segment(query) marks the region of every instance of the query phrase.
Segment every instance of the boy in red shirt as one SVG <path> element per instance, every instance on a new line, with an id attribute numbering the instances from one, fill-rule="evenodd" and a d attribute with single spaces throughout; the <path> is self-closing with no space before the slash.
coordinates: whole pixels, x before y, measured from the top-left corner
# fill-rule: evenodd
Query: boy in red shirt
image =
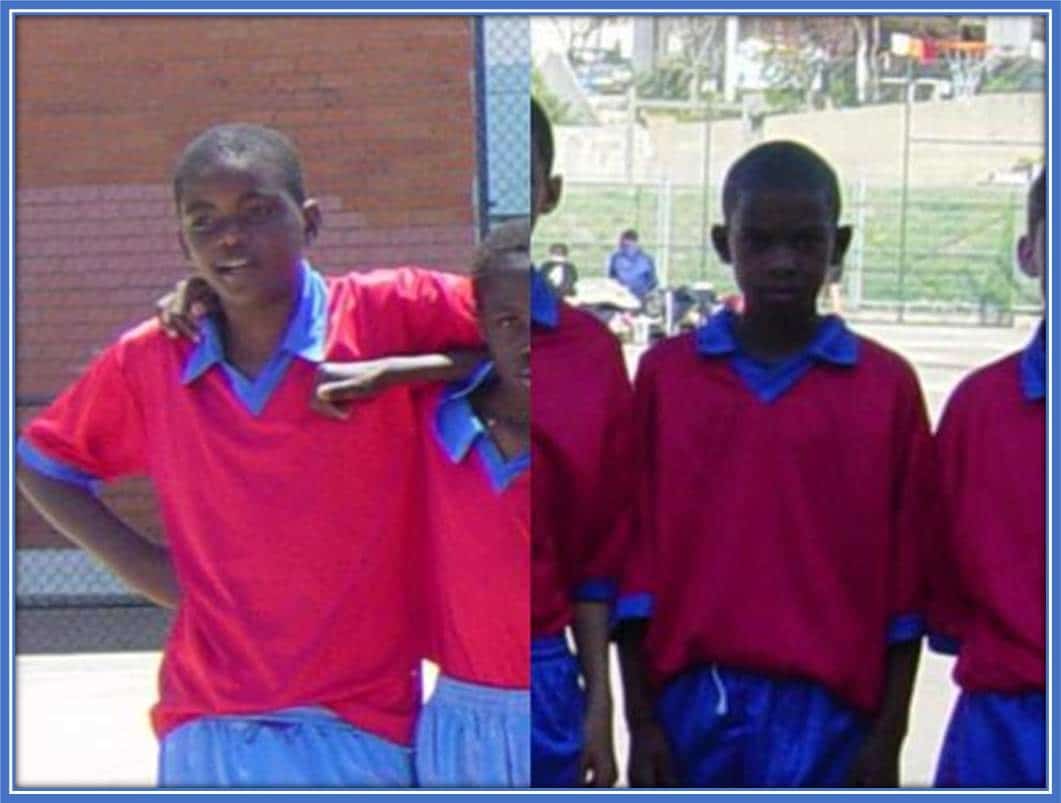
<path id="1" fill-rule="evenodd" d="M 417 520 L 416 441 L 398 442 L 418 429 L 412 396 L 398 387 L 361 406 L 355 419 L 340 424 L 308 408 L 321 360 L 351 361 L 474 345 L 478 340 L 467 281 L 411 270 L 324 279 L 302 256 L 321 221 L 316 203 L 305 195 L 297 153 L 282 135 L 259 126 L 236 124 L 211 128 L 186 147 L 173 178 L 182 245 L 196 272 L 206 281 L 220 304 L 197 343 L 166 337 L 154 321 L 134 328 L 102 353 L 82 376 L 27 427 L 19 444 L 19 485 L 28 498 L 59 530 L 103 561 L 135 589 L 178 611 L 165 650 L 153 723 L 161 742 L 159 778 L 163 786 L 406 786 L 412 784 L 411 737 L 419 700 L 417 632 L 405 569 Z M 167 543 L 156 547 L 118 520 L 94 495 L 94 483 L 132 475 L 150 475 L 159 493 Z"/>
<path id="2" fill-rule="evenodd" d="M 711 232 L 722 261 L 732 264 L 745 304 L 742 314 L 723 309 L 695 332 L 663 341 L 642 358 L 635 383 L 635 422 L 641 474 L 635 542 L 619 614 L 624 623 L 621 645 L 631 741 L 630 783 L 706 787 L 895 786 L 921 636 L 920 535 L 931 530 L 932 445 L 923 400 L 914 372 L 899 356 L 851 332 L 837 316 L 818 317 L 815 302 L 829 267 L 841 264 L 852 230 L 838 224 L 840 200 L 836 174 L 816 153 L 794 142 L 769 142 L 746 152 L 727 173 L 723 194 L 724 223 Z"/>
<path id="3" fill-rule="evenodd" d="M 555 298 L 538 271 L 533 272 L 531 291 L 531 334 L 534 383 L 532 431 L 533 472 L 532 567 L 532 785 L 536 787 L 612 786 L 617 778 L 611 737 L 612 709 L 609 681 L 608 626 L 624 547 L 624 515 L 633 493 L 633 465 L 629 441 L 630 387 L 619 342 L 597 319 Z M 533 219 L 552 211 L 560 199 L 562 180 L 552 174 L 554 147 L 551 125 L 541 106 L 531 99 L 531 198 Z M 578 659 L 569 651 L 567 629 L 572 631 Z"/>
<path id="4" fill-rule="evenodd" d="M 527 220 L 507 222 L 491 231 L 478 251 L 473 276 L 479 319 L 490 355 L 470 377 L 421 395 L 427 542 L 424 585 L 427 590 L 428 656 L 438 665 L 440 673 L 435 691 L 423 711 L 417 728 L 416 760 L 418 784 L 433 787 L 526 787 L 530 785 L 530 573 L 531 551 L 529 259 L 529 225 Z"/>
<path id="5" fill-rule="evenodd" d="M 937 435 L 945 523 L 930 577 L 930 646 L 958 656 L 953 676 L 962 690 L 947 731 L 936 777 L 937 787 L 1045 787 L 1046 779 L 1045 639 L 1046 635 L 1046 327 L 1044 318 L 1027 348 L 975 371 L 960 384 L 946 404 Z M 1027 230 L 1018 243 L 1018 261 L 1025 274 L 1039 277 L 1046 298 L 1046 171 L 1032 183 L 1027 202 Z"/>

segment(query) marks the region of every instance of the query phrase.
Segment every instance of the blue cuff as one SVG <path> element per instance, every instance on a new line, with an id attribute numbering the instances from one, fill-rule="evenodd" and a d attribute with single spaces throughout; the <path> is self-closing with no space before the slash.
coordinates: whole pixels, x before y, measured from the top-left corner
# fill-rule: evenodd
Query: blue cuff
<path id="1" fill-rule="evenodd" d="M 19 458 L 25 466 L 49 478 L 82 488 L 93 494 L 98 494 L 103 481 L 92 475 L 51 458 L 38 450 L 24 438 L 20 437 L 17 442 L 16 449 Z"/>
<path id="2" fill-rule="evenodd" d="M 639 593 L 620 596 L 614 609 L 612 623 L 613 627 L 624 621 L 636 619 L 648 619 L 652 617 L 654 606 L 654 596 L 649 593 Z"/>
<path id="3" fill-rule="evenodd" d="M 928 643 L 930 648 L 935 652 L 947 655 L 958 655 L 961 644 L 960 640 L 954 637 L 940 633 L 929 632 L 928 637 Z"/>
<path id="4" fill-rule="evenodd" d="M 608 579 L 592 579 L 584 582 L 575 589 L 573 596 L 576 601 L 585 602 L 611 602 L 616 597 L 617 587 L 615 581 Z"/>
<path id="5" fill-rule="evenodd" d="M 901 643 L 920 639 L 926 631 L 925 624 L 922 616 L 918 614 L 905 614 L 894 616 L 889 624 L 887 635 L 887 642 L 889 646 Z"/>

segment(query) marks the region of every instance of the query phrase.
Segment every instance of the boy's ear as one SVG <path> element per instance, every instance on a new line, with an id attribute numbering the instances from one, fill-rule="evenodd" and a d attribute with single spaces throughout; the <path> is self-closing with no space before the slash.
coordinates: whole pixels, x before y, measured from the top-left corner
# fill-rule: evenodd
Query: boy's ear
<path id="1" fill-rule="evenodd" d="M 731 257 L 728 240 L 728 226 L 717 224 L 711 227 L 711 239 L 715 250 L 721 261 L 725 264 L 731 264 Z"/>
<path id="2" fill-rule="evenodd" d="M 563 187 L 563 180 L 562 176 L 556 175 L 547 179 L 545 187 L 546 191 L 542 206 L 538 211 L 539 216 L 551 213 L 558 205 L 562 195 Z"/>
<path id="3" fill-rule="evenodd" d="M 1034 246 L 1032 238 L 1025 234 L 1018 239 L 1016 251 L 1017 260 L 1022 273 L 1031 278 L 1037 277 L 1037 271 L 1034 262 Z"/>
<path id="4" fill-rule="evenodd" d="M 849 225 L 837 227 L 834 243 L 833 252 L 830 261 L 830 265 L 842 265 L 843 261 L 850 246 L 853 234 L 853 228 Z"/>
<path id="5" fill-rule="evenodd" d="M 309 198 L 304 201 L 301 209 L 304 222 L 304 236 L 307 246 L 315 239 L 319 233 L 323 218 L 321 210 L 318 203 L 315 199 Z"/>

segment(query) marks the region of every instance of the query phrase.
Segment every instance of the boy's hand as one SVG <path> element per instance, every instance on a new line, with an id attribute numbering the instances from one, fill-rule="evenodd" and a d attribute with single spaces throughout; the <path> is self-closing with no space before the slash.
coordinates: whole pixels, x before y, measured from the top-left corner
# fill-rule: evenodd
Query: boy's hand
<path id="1" fill-rule="evenodd" d="M 200 320 L 219 306 L 216 294 L 202 278 L 194 276 L 179 281 L 171 292 L 165 295 L 156 302 L 156 315 L 161 327 L 171 338 L 184 337 L 197 343 L 199 339 Z"/>
<path id="2" fill-rule="evenodd" d="M 388 358 L 347 363 L 324 362 L 317 369 L 311 407 L 321 414 L 342 421 L 349 417 L 354 402 L 370 398 L 390 386 L 393 378 L 393 360 Z"/>
<path id="3" fill-rule="evenodd" d="M 584 786 L 590 787 L 609 788 L 615 785 L 618 777 L 612 738 L 611 721 L 611 706 L 607 705 L 591 705 L 586 716 L 584 728 L 584 745 L 580 761 L 579 776 Z"/>
<path id="4" fill-rule="evenodd" d="M 899 788 L 899 756 L 902 738 L 887 728 L 875 727 L 869 734 L 853 762 L 848 780 L 848 786 L 856 788 Z"/>
<path id="5" fill-rule="evenodd" d="M 628 775 L 630 786 L 640 788 L 660 788 L 677 786 L 677 781 L 673 769 L 670 748 L 662 728 L 654 721 L 646 721 L 630 729 L 630 753 L 628 767 Z"/>

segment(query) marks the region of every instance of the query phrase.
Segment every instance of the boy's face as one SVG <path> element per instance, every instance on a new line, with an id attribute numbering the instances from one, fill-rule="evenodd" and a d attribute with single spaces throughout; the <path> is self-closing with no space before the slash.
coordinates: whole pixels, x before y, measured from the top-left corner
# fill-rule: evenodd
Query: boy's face
<path id="1" fill-rule="evenodd" d="M 498 375 L 509 387 L 522 388 L 529 392 L 531 379 L 530 364 L 530 260 L 526 254 L 510 252 L 495 258 L 504 261 L 504 265 L 496 265 L 493 272 L 477 281 L 479 324 Z"/>
<path id="2" fill-rule="evenodd" d="M 300 207 L 285 188 L 279 169 L 271 165 L 252 165 L 237 159 L 227 159 L 207 167 L 184 182 L 179 211 L 181 244 L 196 271 L 205 279 L 224 304 L 247 306 L 275 303 L 290 298 L 307 239 L 317 230 L 320 214 L 315 202 L 309 199 Z"/>
<path id="3" fill-rule="evenodd" d="M 751 190 L 740 193 L 727 225 L 714 227 L 712 234 L 715 247 L 723 261 L 732 264 L 748 313 L 771 312 L 787 317 L 816 315 L 816 300 L 829 266 L 841 262 L 851 236 L 851 228 L 836 226 L 824 191 L 786 191 Z"/>
<path id="4" fill-rule="evenodd" d="M 1042 295 L 1045 301 L 1046 295 L 1046 231 L 1045 220 L 1040 219 L 1035 226 L 1034 231 L 1022 236 L 1018 243 L 1018 261 L 1022 271 L 1026 275 L 1033 278 L 1039 277 Z"/>
<path id="5" fill-rule="evenodd" d="M 539 216 L 550 213 L 558 204 L 562 191 L 562 178 L 558 176 L 549 176 L 532 137 L 531 154 L 531 222 L 532 230 Z"/>

